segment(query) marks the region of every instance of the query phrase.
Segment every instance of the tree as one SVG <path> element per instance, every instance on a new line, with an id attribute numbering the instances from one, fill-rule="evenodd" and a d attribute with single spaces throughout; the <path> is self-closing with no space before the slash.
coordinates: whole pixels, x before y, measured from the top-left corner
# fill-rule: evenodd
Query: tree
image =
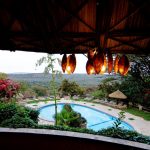
<path id="1" fill-rule="evenodd" d="M 55 114 L 56 118 L 55 121 L 55 125 L 57 125 L 57 102 L 56 95 L 57 97 L 56 84 L 56 79 L 55 81 L 56 77 L 56 74 L 59 74 L 61 78 L 61 72 L 57 70 L 54 69 L 54 63 L 56 62 L 56 58 L 54 58 L 54 55 L 50 54 L 52 55 L 48 54 L 47 57 L 42 57 L 41 59 L 37 60 L 36 66 L 39 66 L 43 64 L 43 63 L 46 64 L 44 71 L 44 73 L 49 74 L 47 73 L 51 73 L 52 77 L 52 79 L 50 83 L 50 84 L 52 87 L 52 92 L 54 96 L 55 106 Z"/>
<path id="2" fill-rule="evenodd" d="M 138 56 L 132 55 L 131 57 L 130 55 L 130 60 L 132 61 L 130 74 L 135 78 L 139 80 L 140 80 L 145 83 L 145 82 L 149 82 L 150 80 L 150 56 Z"/>
<path id="3" fill-rule="evenodd" d="M 84 91 L 84 89 L 80 87 L 77 83 L 73 81 L 74 82 L 69 81 L 66 79 L 65 78 L 62 82 L 60 88 L 59 86 L 59 91 L 61 91 L 63 95 L 72 95 L 70 96 L 77 95 L 83 95 Z"/>

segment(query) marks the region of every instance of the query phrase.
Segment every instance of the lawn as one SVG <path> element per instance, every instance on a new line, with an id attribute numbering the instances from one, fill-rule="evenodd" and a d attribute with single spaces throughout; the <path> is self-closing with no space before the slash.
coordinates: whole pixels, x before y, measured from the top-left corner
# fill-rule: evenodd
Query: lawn
<path id="1" fill-rule="evenodd" d="M 139 110 L 136 108 L 128 108 L 123 111 L 125 111 L 136 116 L 138 116 L 144 118 L 146 120 L 150 121 L 150 112 L 147 112 Z"/>

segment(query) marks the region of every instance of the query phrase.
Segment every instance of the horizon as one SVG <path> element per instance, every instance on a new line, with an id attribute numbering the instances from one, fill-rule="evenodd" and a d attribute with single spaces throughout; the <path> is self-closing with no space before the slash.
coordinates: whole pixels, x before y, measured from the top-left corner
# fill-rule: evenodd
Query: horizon
<path id="1" fill-rule="evenodd" d="M 44 56 L 47 56 L 47 53 L 38 53 L 32 52 L 14 51 L 16 52 L 4 51 L 0 50 L 0 72 L 7 73 L 5 74 L 12 73 L 43 73 L 46 65 L 44 64 L 43 64 L 40 66 L 36 67 L 36 64 L 37 60 L 38 60 Z M 86 65 L 87 59 L 84 55 L 80 54 L 76 54 L 76 59 L 77 63 L 76 68 L 74 73 L 81 73 L 85 74 L 86 72 Z M 60 64 L 59 64 L 57 60 L 56 63 L 55 62 L 54 66 L 58 71 L 62 71 Z M 53 56 L 57 59 L 57 58 L 61 60 L 63 55 L 56 54 Z"/>

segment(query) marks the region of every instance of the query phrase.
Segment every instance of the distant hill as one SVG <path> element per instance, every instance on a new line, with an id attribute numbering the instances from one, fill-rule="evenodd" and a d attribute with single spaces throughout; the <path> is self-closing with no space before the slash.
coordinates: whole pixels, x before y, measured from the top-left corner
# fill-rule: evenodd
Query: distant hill
<path id="1" fill-rule="evenodd" d="M 67 74 L 63 74 L 62 76 L 62 80 L 65 79 L 72 81 L 74 81 L 78 83 L 80 85 L 86 87 L 90 87 L 97 86 L 101 81 L 102 80 L 108 77 L 112 77 L 117 78 L 119 77 L 116 75 L 107 75 L 109 74 L 103 75 L 95 75 L 79 74 L 73 74 L 69 75 Z M 51 78 L 51 74 L 46 75 L 43 73 L 29 73 L 21 74 L 23 73 L 19 74 L 18 73 L 16 74 L 8 74 L 8 78 L 18 81 L 24 81 L 29 83 L 30 84 L 38 84 L 46 86 L 48 86 L 50 82 Z M 59 85 L 61 81 L 58 77 L 57 78 L 56 76 L 56 81 Z"/>

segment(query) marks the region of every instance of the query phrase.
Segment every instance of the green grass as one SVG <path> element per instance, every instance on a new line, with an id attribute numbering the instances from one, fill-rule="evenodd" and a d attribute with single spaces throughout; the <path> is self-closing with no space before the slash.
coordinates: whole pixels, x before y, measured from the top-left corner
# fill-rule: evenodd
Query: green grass
<path id="1" fill-rule="evenodd" d="M 128 108 L 123 111 L 125 111 L 136 116 L 142 117 L 144 119 L 148 121 L 150 121 L 150 112 L 146 112 L 139 110 L 136 108 Z"/>

